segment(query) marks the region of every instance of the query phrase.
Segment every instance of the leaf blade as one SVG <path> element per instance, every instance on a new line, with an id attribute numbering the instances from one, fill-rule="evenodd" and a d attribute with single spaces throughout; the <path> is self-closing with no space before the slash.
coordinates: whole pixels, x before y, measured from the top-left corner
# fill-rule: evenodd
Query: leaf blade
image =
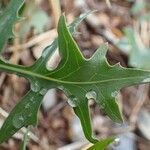
<path id="1" fill-rule="evenodd" d="M 84 134 L 86 138 L 87 139 L 92 143 L 97 143 L 98 141 L 94 136 L 93 138 L 93 134 L 92 129 L 90 116 L 89 112 L 88 101 L 86 100 L 85 99 L 83 103 L 83 101 L 76 107 L 74 107 L 74 111 L 76 115 L 77 115 L 80 120 Z"/>
<path id="2" fill-rule="evenodd" d="M 37 113 L 42 100 L 43 96 L 38 93 L 32 92 L 34 91 L 29 91 L 22 99 L 14 108 L 6 119 L 4 123 L 1 128 L 0 133 L 0 143 L 3 143 L 5 141 L 14 134 L 20 129 L 24 126 L 35 125 L 36 125 L 37 121 Z"/>
<path id="3" fill-rule="evenodd" d="M 105 138 L 107 139 L 103 139 L 98 142 L 86 150 L 104 150 L 107 146 L 113 142 L 114 142 L 115 138 Z"/>
<path id="4" fill-rule="evenodd" d="M 42 56 L 37 60 L 36 64 L 40 65 L 39 66 L 39 67 L 45 65 L 49 59 L 53 54 L 56 49 L 57 49 L 58 45 L 58 38 L 57 38 L 49 45 L 51 46 L 46 47 L 43 51 Z M 95 11 L 87 11 L 86 13 L 82 14 L 73 21 L 68 27 L 69 30 L 71 34 L 74 34 L 75 33 L 77 28 L 82 21 L 88 16 Z"/>
<path id="5" fill-rule="evenodd" d="M 48 70 L 45 66 L 45 61 L 43 57 L 40 65 L 37 61 L 33 66 L 27 67 L 20 66 L 7 63 L 0 60 L 0 70 L 5 71 L 11 73 L 15 73 L 20 75 L 30 80 L 31 84 L 38 86 L 38 89 L 33 89 L 32 88 L 33 92 L 40 94 L 41 90 L 46 89 L 57 88 L 61 88 L 74 104 L 74 108 L 75 112 L 80 119 L 82 124 L 85 135 L 88 140 L 94 143 L 96 142 L 92 135 L 92 129 L 90 121 L 89 112 L 87 103 L 86 98 L 86 94 L 90 92 L 95 93 L 94 100 L 101 106 L 103 106 L 103 109 L 112 120 L 119 122 L 123 121 L 115 98 L 116 96 L 116 91 L 118 92 L 122 88 L 128 86 L 150 82 L 150 72 L 136 69 L 124 68 L 117 64 L 113 66 L 109 65 L 106 59 L 107 47 L 106 45 L 102 45 L 93 56 L 93 57 L 89 59 L 85 59 L 82 55 L 77 45 L 68 30 L 64 17 L 63 15 L 58 28 L 59 32 L 58 38 L 59 50 L 63 59 L 56 69 L 52 70 Z M 49 54 L 53 51 L 48 51 L 45 56 L 48 60 Z M 55 48 L 57 44 L 57 40 L 53 47 Z"/>

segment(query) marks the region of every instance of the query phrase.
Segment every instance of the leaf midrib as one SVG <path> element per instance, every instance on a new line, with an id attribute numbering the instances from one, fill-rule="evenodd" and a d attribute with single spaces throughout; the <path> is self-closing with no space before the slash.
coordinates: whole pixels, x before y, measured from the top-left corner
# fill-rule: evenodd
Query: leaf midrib
<path id="1" fill-rule="evenodd" d="M 0 71 L 1 69 L 1 68 L 5 70 L 2 70 L 7 72 L 10 71 L 10 72 L 15 73 L 19 73 L 24 75 L 28 75 L 42 79 L 47 80 L 52 82 L 52 81 L 57 83 L 66 84 L 82 85 L 94 84 L 98 84 L 105 83 L 113 81 L 125 80 L 136 79 L 134 78 L 139 79 L 143 79 L 144 77 L 138 76 L 136 77 L 119 78 L 109 79 L 108 79 L 100 81 L 96 81 L 84 82 L 80 81 L 82 82 L 77 82 L 65 81 L 49 77 L 41 75 L 42 74 L 35 73 L 28 70 L 25 70 L 25 68 L 21 68 L 22 67 L 24 66 L 19 66 L 20 68 L 17 68 L 17 65 L 9 66 L 6 64 L 7 65 L 3 64 L 0 64 Z M 148 78 L 150 75 L 147 77 L 145 77 L 146 78 Z M 7 69 L 8 71 L 6 71 Z"/>

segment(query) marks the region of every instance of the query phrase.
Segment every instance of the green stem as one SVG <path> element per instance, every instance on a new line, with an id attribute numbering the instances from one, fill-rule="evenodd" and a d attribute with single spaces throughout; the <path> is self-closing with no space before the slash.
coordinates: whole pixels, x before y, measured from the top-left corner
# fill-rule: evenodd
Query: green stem
<path id="1" fill-rule="evenodd" d="M 26 133 L 24 135 L 23 140 L 21 144 L 21 150 L 26 150 L 27 145 L 29 140 L 29 135 L 28 135 L 30 130 L 28 126 Z"/>

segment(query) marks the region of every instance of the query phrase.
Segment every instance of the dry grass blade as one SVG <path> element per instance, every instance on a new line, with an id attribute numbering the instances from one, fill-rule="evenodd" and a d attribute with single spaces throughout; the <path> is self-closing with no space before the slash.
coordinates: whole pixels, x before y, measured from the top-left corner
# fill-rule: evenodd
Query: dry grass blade
<path id="1" fill-rule="evenodd" d="M 150 33 L 149 35 L 150 31 L 150 22 L 145 20 L 141 22 L 137 21 L 134 22 L 134 30 L 138 33 L 140 41 L 139 39 L 138 42 L 139 40 L 141 44 L 142 42 L 145 47 L 150 47 Z"/>
<path id="2" fill-rule="evenodd" d="M 51 36 L 51 39 L 53 39 L 55 38 L 56 34 L 56 30 L 54 29 L 52 30 L 50 30 L 43 33 L 34 37 L 26 43 L 19 45 L 18 46 L 19 50 L 24 50 L 36 45 L 37 44 L 38 44 L 46 40 L 50 39 L 50 38 L 49 38 L 51 34 L 52 38 Z M 15 46 L 11 46 L 13 47 L 10 47 L 8 51 L 11 52 L 15 51 Z M 52 34 L 53 35 L 55 36 L 53 38 Z"/>
<path id="3" fill-rule="evenodd" d="M 55 27 L 57 26 L 60 15 L 61 15 L 61 11 L 60 4 L 59 0 L 49 0 L 49 1 L 52 11 L 54 17 L 54 21 Z"/>
<path id="4" fill-rule="evenodd" d="M 130 121 L 133 126 L 135 126 L 136 121 L 137 123 L 138 114 L 140 111 L 144 103 L 147 99 L 148 97 L 149 85 L 141 85 L 140 84 L 139 89 L 136 94 L 136 98 L 133 99 L 137 99 L 137 103 L 136 104 L 132 111 L 130 118 Z"/>
<path id="5" fill-rule="evenodd" d="M 106 0 L 106 3 L 109 8 L 111 8 L 111 4 L 110 0 Z"/>

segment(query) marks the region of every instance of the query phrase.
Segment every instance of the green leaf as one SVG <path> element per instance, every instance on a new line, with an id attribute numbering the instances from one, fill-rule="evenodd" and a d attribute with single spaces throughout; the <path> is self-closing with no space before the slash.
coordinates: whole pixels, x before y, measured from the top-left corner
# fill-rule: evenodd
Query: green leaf
<path id="1" fill-rule="evenodd" d="M 39 67 L 42 69 L 45 65 L 49 59 L 53 54 L 57 48 L 58 46 L 58 38 L 56 38 L 52 43 L 51 45 L 44 49 L 44 50 L 41 57 L 38 59 L 36 65 L 38 64 L 38 68 Z M 87 11 L 86 13 L 82 14 L 71 23 L 68 27 L 69 30 L 71 34 L 74 34 L 79 24 L 89 15 L 95 11 Z"/>
<path id="2" fill-rule="evenodd" d="M 37 113 L 43 97 L 42 95 L 33 91 L 29 91 L 21 100 L 15 107 L 11 112 L 5 121 L 0 131 L 0 143 L 1 143 L 13 135 L 20 129 L 24 126 L 32 125 L 36 125 L 37 123 Z"/>
<path id="3" fill-rule="evenodd" d="M 13 37 L 12 28 L 15 22 L 19 19 L 18 14 L 19 9 L 20 9 L 24 2 L 24 0 L 11 0 L 9 4 L 5 10 L 0 16 L 0 37 L 1 35 L 0 42 L 0 54 L 2 51 L 2 49 L 4 45 L 7 41 L 9 38 Z"/>
<path id="4" fill-rule="evenodd" d="M 98 141 L 97 139 L 93 138 L 92 128 L 91 126 L 91 122 L 89 114 L 88 101 L 85 99 L 81 99 L 81 100 L 78 106 L 74 105 L 77 107 L 74 107 L 74 111 L 75 113 L 79 118 L 81 122 L 82 127 L 86 138 L 92 143 L 97 143 Z"/>
<path id="5" fill-rule="evenodd" d="M 115 138 L 105 138 L 107 139 L 103 139 L 98 142 L 86 150 L 103 150 L 110 144 L 114 142 Z"/>
<path id="6" fill-rule="evenodd" d="M 139 84 L 150 82 L 150 72 L 136 69 L 124 68 L 117 64 L 111 67 L 106 60 L 107 46 L 106 44 L 102 44 L 95 53 L 90 59 L 85 59 L 79 49 L 77 45 L 71 35 L 67 27 L 64 16 L 61 16 L 58 27 L 58 39 L 59 51 L 61 58 L 60 62 L 56 69 L 52 70 L 46 68 L 46 63 L 56 47 L 57 40 L 54 41 L 54 46 L 53 44 L 44 51 L 42 57 L 33 65 L 29 67 L 20 66 L 7 63 L 2 60 L 0 62 L 0 70 L 10 73 L 14 73 L 18 75 L 26 78 L 30 80 L 31 86 L 31 90 L 33 91 L 32 95 L 33 97 L 35 92 L 40 98 L 45 94 L 48 89 L 54 88 L 58 88 L 62 90 L 68 96 L 68 100 L 69 104 L 73 107 L 75 112 L 81 121 L 84 133 L 87 139 L 92 143 L 96 143 L 97 141 L 92 135 L 92 130 L 88 106 L 88 99 L 93 98 L 96 102 L 107 115 L 114 121 L 118 122 L 122 122 L 122 116 L 115 98 L 119 90 L 124 87 Z M 0 132 L 7 133 L 11 131 L 15 127 L 7 129 L 11 123 L 12 125 L 12 118 L 16 114 L 22 111 L 17 109 L 19 108 L 14 108 L 15 113 L 11 112 L 9 117 L 4 124 Z M 9 134 L 0 140 L 2 142 L 12 136 Z M 0 134 L 0 137 L 3 136 L 3 134 Z M 22 124 L 27 126 L 28 124 Z M 24 107 L 23 103 L 22 108 Z"/>
<path id="7" fill-rule="evenodd" d="M 20 128 L 17 128 L 14 126 L 12 118 L 14 118 L 16 114 L 16 113 L 20 112 L 20 114 L 24 115 L 24 118 L 28 118 L 28 111 L 24 112 L 22 112 L 22 111 L 26 105 L 26 103 L 28 107 L 28 103 L 31 103 L 30 99 L 32 96 L 35 97 L 35 101 L 33 106 L 33 108 L 31 104 L 32 109 L 35 110 L 35 107 L 40 107 L 41 103 L 37 101 L 36 102 L 36 98 L 41 98 L 40 102 L 41 101 L 43 96 L 41 95 L 44 95 L 46 91 L 47 90 L 43 88 L 39 93 L 33 92 L 36 91 L 40 88 L 39 87 L 36 81 L 35 84 L 32 84 L 31 89 L 34 91 L 31 91 L 19 102 L 11 112 L 7 119 L 5 121 L 0 131 L 0 143 L 4 142 L 6 140 L 19 130 L 21 127 L 25 126 L 34 125 L 36 122 L 36 116 L 33 111 L 33 115 L 32 122 L 28 121 L 28 119 L 25 120 L 22 124 Z M 34 65 L 30 68 L 34 68 L 34 70 L 41 70 L 41 71 L 46 68 L 46 63 L 58 46 L 58 39 L 56 39 L 50 46 L 45 49 L 40 59 L 37 60 L 36 65 Z M 17 69 L 20 69 L 28 72 L 27 74 L 30 72 L 27 67 L 19 66 L 11 64 L 6 63 L 2 60 L 0 60 L 1 69 L 0 70 L 4 70 L 3 69 L 9 73 L 13 73 L 15 71 L 17 75 L 22 75 L 22 73 L 18 70 L 18 74 L 15 70 Z M 74 33 L 76 29 L 80 22 L 84 19 L 91 13 L 93 12 L 89 11 L 87 13 L 83 14 L 69 25 L 69 31 L 70 29 L 71 33 Z M 29 78 L 25 75 L 24 77 L 25 77 Z M 7 134 L 3 134 L 5 133 L 5 130 Z M 19 115 L 18 118 L 16 119 L 19 119 Z M 43 58 L 44 56 L 44 60 Z M 37 95 L 38 93 L 38 97 Z"/>

